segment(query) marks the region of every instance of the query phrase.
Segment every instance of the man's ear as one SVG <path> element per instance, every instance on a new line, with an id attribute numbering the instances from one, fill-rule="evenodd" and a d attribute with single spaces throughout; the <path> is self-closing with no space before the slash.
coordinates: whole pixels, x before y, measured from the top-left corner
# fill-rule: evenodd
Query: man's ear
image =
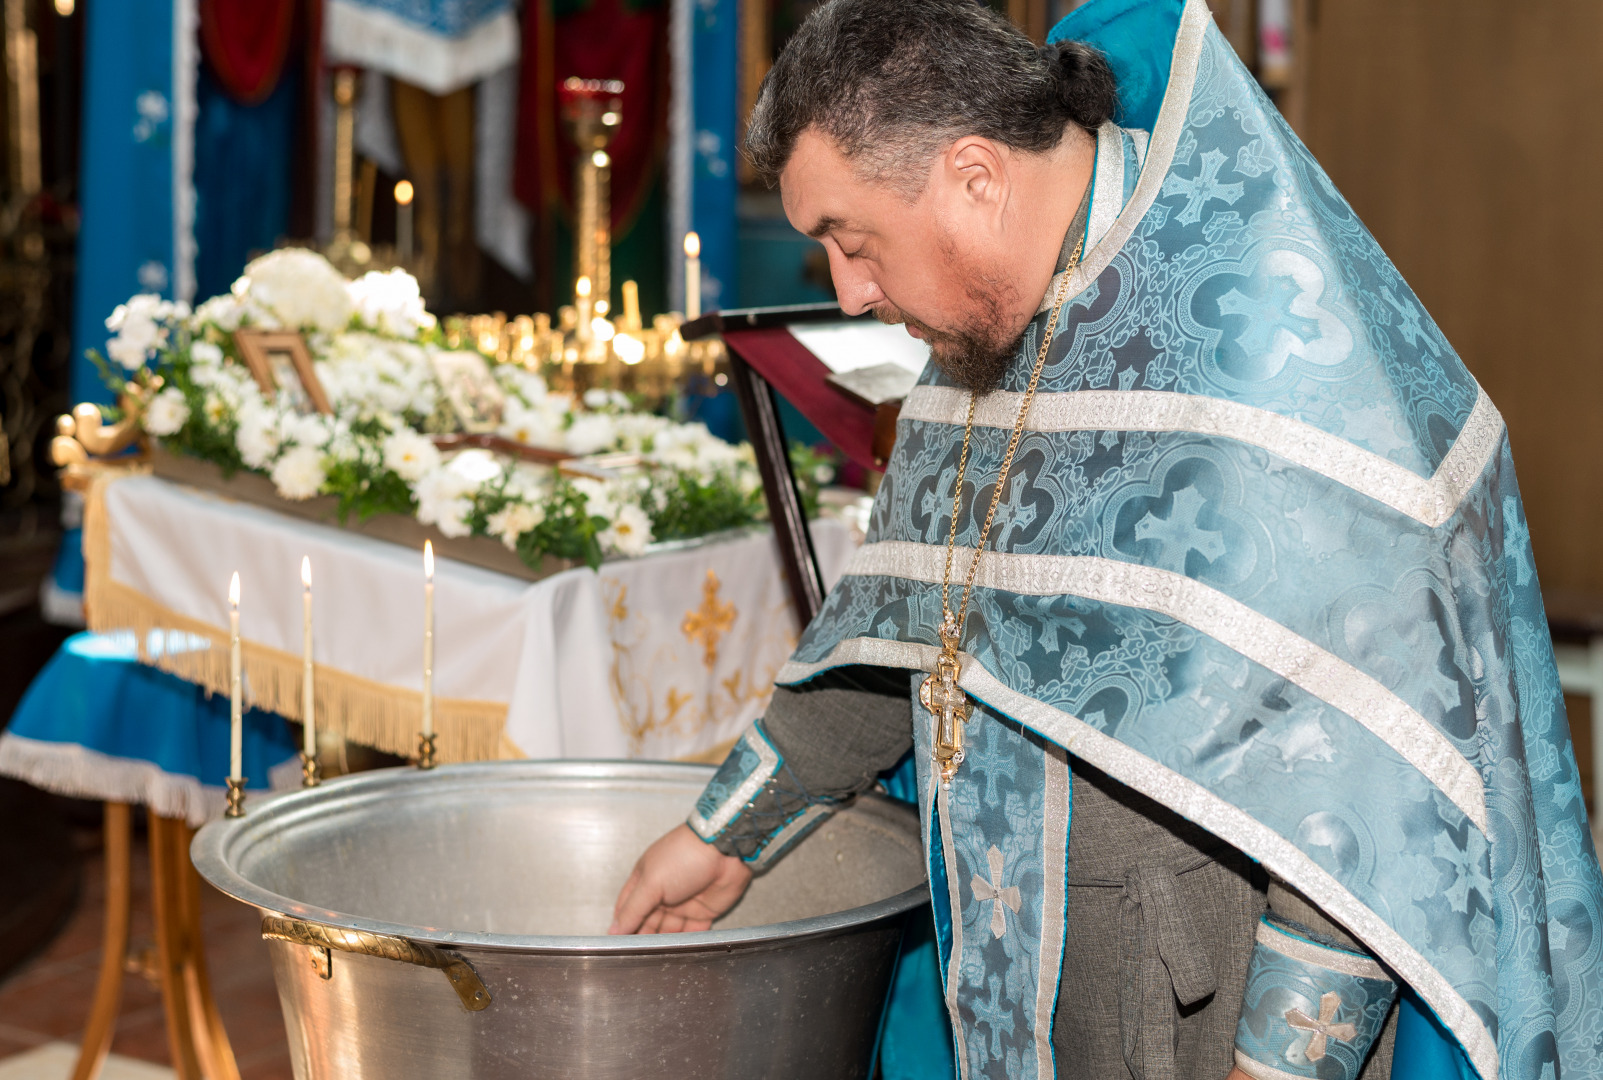
<path id="1" fill-rule="evenodd" d="M 1006 205 L 1009 185 L 1004 150 L 994 141 L 975 135 L 962 137 L 953 143 L 944 156 L 944 164 L 950 178 L 960 189 L 963 198 L 981 212 L 998 212 Z"/>

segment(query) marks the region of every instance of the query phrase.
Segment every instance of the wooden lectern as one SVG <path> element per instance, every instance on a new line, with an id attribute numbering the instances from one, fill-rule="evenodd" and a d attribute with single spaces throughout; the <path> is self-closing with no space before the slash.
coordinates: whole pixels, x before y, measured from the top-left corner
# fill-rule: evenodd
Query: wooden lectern
<path id="1" fill-rule="evenodd" d="M 789 457 L 788 446 L 778 412 L 776 394 L 784 397 L 849 459 L 868 468 L 883 470 L 895 437 L 895 422 L 901 399 L 912 386 L 927 357 L 927 349 L 898 326 L 884 326 L 865 317 L 849 318 L 834 304 L 719 311 L 689 322 L 680 329 L 685 341 L 720 334 L 729 354 L 730 375 L 761 473 L 773 529 L 793 606 L 802 628 L 812 621 L 821 607 L 825 590 Z"/>

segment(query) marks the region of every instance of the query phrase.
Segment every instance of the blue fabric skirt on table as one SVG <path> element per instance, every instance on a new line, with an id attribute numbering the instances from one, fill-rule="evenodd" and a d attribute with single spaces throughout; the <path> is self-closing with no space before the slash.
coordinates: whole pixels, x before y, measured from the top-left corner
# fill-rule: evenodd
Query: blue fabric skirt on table
<path id="1" fill-rule="evenodd" d="M 146 804 L 164 817 L 183 818 L 196 826 L 221 812 L 229 763 L 230 709 L 228 698 L 139 662 L 133 634 L 80 633 L 68 639 L 29 687 L 0 740 L 0 772 L 67 796 Z M 251 708 L 243 716 L 243 768 L 249 789 L 290 786 L 298 779 L 297 747 L 287 720 L 273 713 Z M 150 651 L 208 646 L 180 635 L 155 633 L 149 643 Z"/>

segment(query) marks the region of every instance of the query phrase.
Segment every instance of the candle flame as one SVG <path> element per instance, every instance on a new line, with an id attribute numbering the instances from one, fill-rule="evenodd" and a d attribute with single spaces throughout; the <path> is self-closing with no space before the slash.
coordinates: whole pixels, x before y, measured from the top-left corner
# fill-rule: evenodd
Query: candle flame
<path id="1" fill-rule="evenodd" d="M 610 157 L 605 151 L 597 150 L 592 154 L 592 162 L 596 168 L 606 168 L 610 166 Z"/>
<path id="2" fill-rule="evenodd" d="M 424 564 L 426 580 L 431 583 L 434 576 L 434 559 L 431 540 L 426 540 L 424 551 Z"/>
<path id="3" fill-rule="evenodd" d="M 232 576 L 229 591 L 229 601 L 232 608 L 238 608 L 240 597 L 240 581 L 239 574 L 236 570 Z"/>
<path id="4" fill-rule="evenodd" d="M 683 248 L 685 256 L 690 259 L 698 259 L 700 254 L 701 246 L 699 235 L 694 231 L 686 233 L 683 244 Z"/>
<path id="5" fill-rule="evenodd" d="M 408 180 L 402 179 L 395 184 L 394 197 L 397 204 L 403 206 L 408 205 L 412 202 L 415 192 L 413 184 Z"/>
<path id="6" fill-rule="evenodd" d="M 577 278 L 575 285 L 575 291 L 578 297 L 586 297 L 590 296 L 592 289 L 591 278 L 587 275 L 582 275 Z"/>
<path id="7" fill-rule="evenodd" d="M 309 556 L 303 556 L 301 568 L 301 579 L 306 590 L 310 590 L 312 585 L 311 570 Z"/>

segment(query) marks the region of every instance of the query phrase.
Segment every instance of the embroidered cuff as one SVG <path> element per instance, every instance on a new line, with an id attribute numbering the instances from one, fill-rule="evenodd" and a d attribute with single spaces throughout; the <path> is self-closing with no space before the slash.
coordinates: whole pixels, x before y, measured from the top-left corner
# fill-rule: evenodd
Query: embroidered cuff
<path id="1" fill-rule="evenodd" d="M 1235 1042 L 1236 1065 L 1254 1080 L 1356 1080 L 1398 992 L 1396 982 L 1372 957 L 1313 941 L 1264 919 L 1259 925 Z"/>
<path id="2" fill-rule="evenodd" d="M 736 855 L 760 870 L 778 858 L 832 812 L 838 800 L 811 796 L 796 780 L 759 720 L 740 737 L 701 795 L 686 822 L 698 836 L 727 854 Z"/>

